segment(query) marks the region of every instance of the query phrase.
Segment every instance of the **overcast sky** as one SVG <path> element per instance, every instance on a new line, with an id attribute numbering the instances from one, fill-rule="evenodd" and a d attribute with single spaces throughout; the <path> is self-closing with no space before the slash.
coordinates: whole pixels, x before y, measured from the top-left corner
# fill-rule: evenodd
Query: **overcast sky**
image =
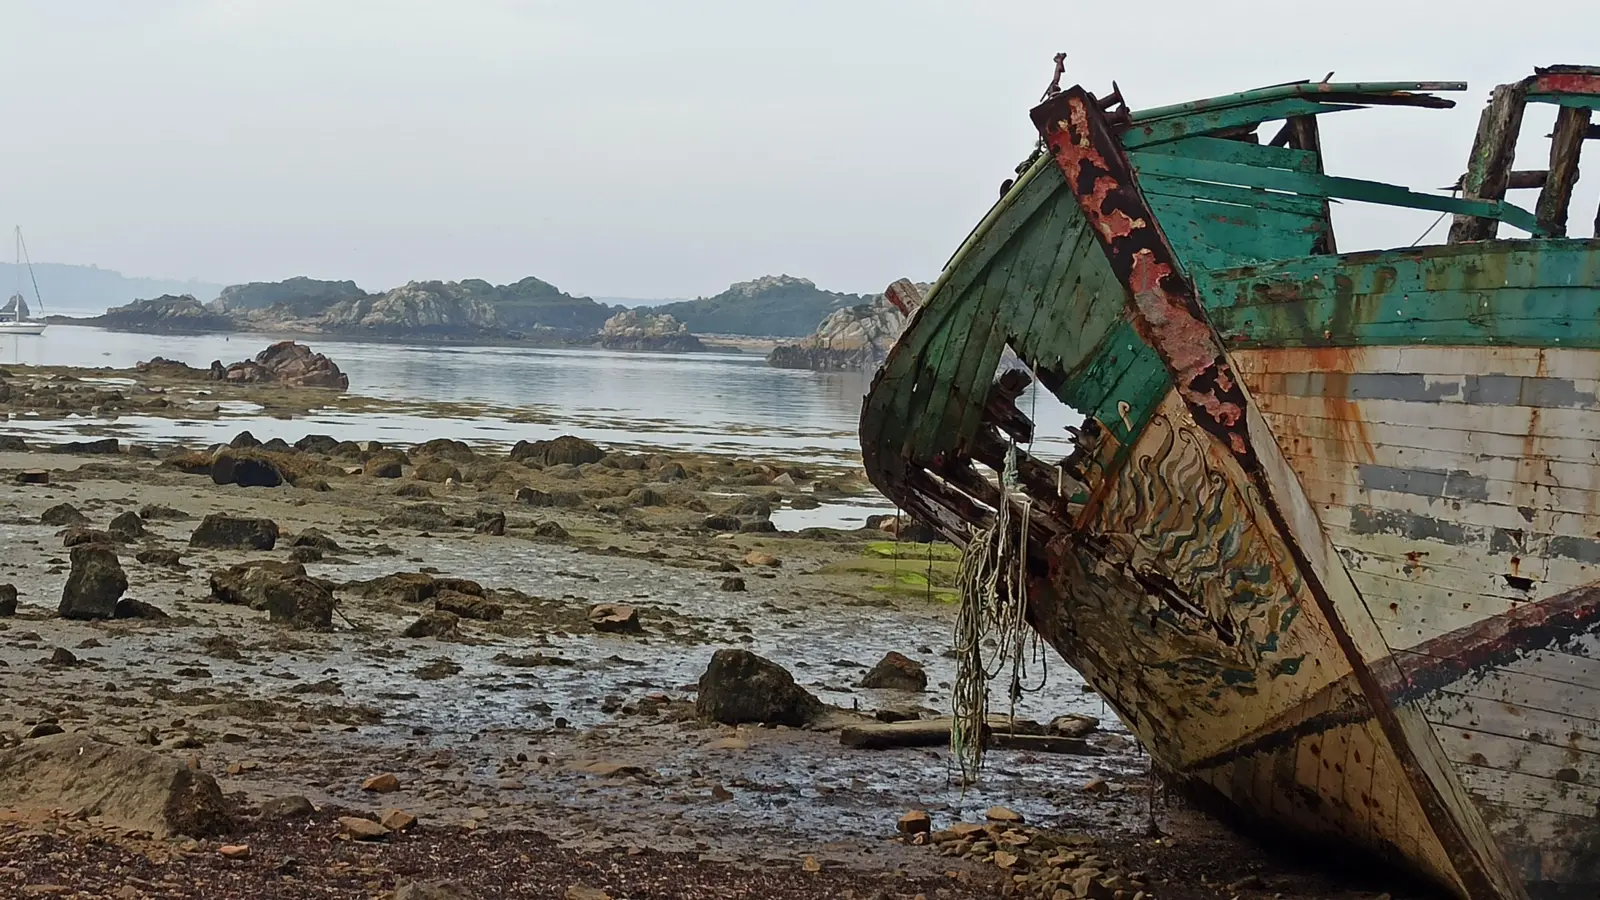
<path id="1" fill-rule="evenodd" d="M 0 221 L 19 221 L 39 260 L 96 264 L 132 275 L 196 277 L 225 283 L 309 275 L 352 279 L 373 290 L 420 278 L 512 280 L 531 273 L 578 294 L 650 298 L 712 294 L 734 281 L 784 271 L 841 291 L 877 291 L 901 275 L 929 280 L 994 198 L 998 184 L 1031 147 L 1028 111 L 1048 80 L 1053 52 L 1068 51 L 1068 78 L 1102 94 L 1114 78 L 1136 109 L 1336 72 L 1336 80 L 1461 79 L 1472 83 L 1455 111 L 1382 110 L 1324 118 L 1329 172 L 1439 187 L 1462 171 L 1479 109 L 1491 86 L 1555 62 L 1600 63 L 1600 3 L 1543 2 L 1518 8 L 1499 3 L 1346 2 L 1312 5 L 1154 0 L 1141 3 L 752 0 L 0 0 L 0 62 L 7 80 Z M 1338 214 L 1341 248 L 1410 244 L 1435 214 L 1345 207 Z M 1575 219 L 1587 235 L 1600 189 L 1600 144 L 1594 144 Z M 1521 168 L 1543 168 L 1548 114 L 1530 117 Z"/>

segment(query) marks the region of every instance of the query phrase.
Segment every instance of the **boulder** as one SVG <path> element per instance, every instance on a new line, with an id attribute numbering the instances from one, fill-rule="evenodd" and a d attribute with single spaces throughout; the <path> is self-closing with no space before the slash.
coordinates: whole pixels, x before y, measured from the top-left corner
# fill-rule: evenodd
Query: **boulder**
<path id="1" fill-rule="evenodd" d="M 0 452 L 27 452 L 29 448 L 23 438 L 13 435 L 0 435 Z M 0 387 L 0 394 L 4 394 L 4 389 Z M 4 397 L 0 397 L 0 402 L 4 402 Z"/>
<path id="2" fill-rule="evenodd" d="M 642 487 L 633 490 L 625 497 L 625 503 L 631 507 L 656 507 L 666 505 L 666 500 L 664 496 L 653 489 L 646 487 Z"/>
<path id="3" fill-rule="evenodd" d="M 241 432 L 237 435 L 229 442 L 228 447 L 235 449 L 247 449 L 261 446 L 262 442 L 255 438 L 250 431 L 246 430 Z"/>
<path id="4" fill-rule="evenodd" d="M 261 802 L 259 812 L 261 818 L 268 820 L 307 818 L 315 814 L 316 809 L 308 798 L 296 794 L 268 799 Z"/>
<path id="5" fill-rule="evenodd" d="M 460 462 L 466 462 L 474 459 L 475 455 L 471 447 L 462 441 L 444 438 L 435 438 L 414 447 L 411 454 L 416 457 L 431 457 L 436 459 Z"/>
<path id="6" fill-rule="evenodd" d="M 401 508 L 380 520 L 381 525 L 394 528 L 408 528 L 430 531 L 457 526 L 461 521 L 447 512 L 439 503 L 415 503 Z"/>
<path id="7" fill-rule="evenodd" d="M 255 609 L 265 609 L 264 586 L 269 582 L 307 577 L 305 567 L 299 563 L 274 560 L 255 560 L 218 570 L 210 576 L 209 582 L 212 598 L 221 603 L 250 606 Z"/>
<path id="8" fill-rule="evenodd" d="M 136 512 L 126 511 L 116 516 L 110 521 L 107 530 L 110 535 L 120 541 L 129 542 L 145 536 L 146 532 L 143 521 Z"/>
<path id="9" fill-rule="evenodd" d="M 1048 734 L 1072 738 L 1083 738 L 1099 729 L 1099 720 L 1095 717 L 1079 714 L 1066 714 L 1053 718 L 1048 724 L 1045 730 Z"/>
<path id="10" fill-rule="evenodd" d="M 826 316 L 813 334 L 800 341 L 778 345 L 770 353 L 766 362 L 772 367 L 823 370 L 872 370 L 880 364 L 904 327 L 907 317 L 886 295 L 880 295 L 868 303 L 834 310 Z M 926 291 L 929 285 L 921 285 L 921 290 Z"/>
<path id="11" fill-rule="evenodd" d="M 510 459 L 521 462 L 532 461 L 549 466 L 562 464 L 579 465 L 599 462 L 607 453 L 591 442 L 569 435 L 564 435 L 548 441 L 519 441 L 511 450 Z"/>
<path id="12" fill-rule="evenodd" d="M 597 631 L 607 633 L 636 633 L 642 631 L 637 610 L 630 605 L 605 603 L 596 605 L 589 610 L 588 619 L 592 627 Z"/>
<path id="13" fill-rule="evenodd" d="M 53 448 L 53 452 L 64 454 L 86 455 L 103 454 L 118 454 L 120 450 L 120 443 L 115 437 L 90 441 L 75 441 L 63 443 Z"/>
<path id="14" fill-rule="evenodd" d="M 18 605 L 18 590 L 13 584 L 0 584 L 0 616 L 7 617 L 15 615 Z"/>
<path id="15" fill-rule="evenodd" d="M 175 568 L 182 567 L 181 554 L 175 550 L 164 548 L 148 548 L 137 553 L 136 558 L 138 562 L 148 565 Z"/>
<path id="16" fill-rule="evenodd" d="M 779 665 L 744 649 L 723 649 L 716 651 L 707 669 L 699 680 L 696 712 L 702 718 L 725 724 L 761 723 L 803 726 L 817 717 L 823 711 L 823 703 L 796 684 L 790 674 Z"/>
<path id="17" fill-rule="evenodd" d="M 705 351 L 705 347 L 697 337 L 690 333 L 686 325 L 677 321 L 672 315 L 634 309 L 620 312 L 607 319 L 597 335 L 598 344 L 607 349 L 635 351 L 664 351 L 687 352 Z"/>
<path id="18" fill-rule="evenodd" d="M 410 603 L 420 603 L 436 597 L 440 586 L 430 574 L 417 572 L 413 573 L 395 573 L 364 581 L 347 583 L 342 588 L 366 599 L 380 599 Z"/>
<path id="19" fill-rule="evenodd" d="M 362 474 L 369 477 L 382 478 L 401 478 L 403 461 L 400 456 L 386 453 L 378 455 L 374 455 L 363 463 Z"/>
<path id="20" fill-rule="evenodd" d="M 770 502 L 760 497 L 747 497 L 731 506 L 724 511 L 725 515 L 740 517 L 750 517 L 764 519 L 769 518 L 772 511 Z"/>
<path id="21" fill-rule="evenodd" d="M 744 578 L 739 576 L 730 576 L 722 579 L 719 586 L 720 590 L 726 592 L 744 592 L 747 588 L 746 583 Z"/>
<path id="22" fill-rule="evenodd" d="M 343 549 L 334 539 L 319 529 L 312 527 L 301 532 L 292 539 L 291 546 L 296 547 L 311 547 L 326 552 L 339 552 Z"/>
<path id="23" fill-rule="evenodd" d="M 858 686 L 863 688 L 896 690 L 916 692 L 926 691 L 927 685 L 927 677 L 924 667 L 919 663 L 897 652 L 891 651 L 884 656 L 863 678 Z"/>
<path id="24" fill-rule="evenodd" d="M 504 536 L 506 527 L 506 518 L 503 512 L 494 511 L 490 512 L 480 512 L 474 525 L 475 533 L 497 536 Z"/>
<path id="25" fill-rule="evenodd" d="M 68 548 L 90 543 L 107 544 L 114 543 L 117 539 L 107 532 L 80 526 L 71 526 L 59 532 L 62 539 L 63 547 Z"/>
<path id="26" fill-rule="evenodd" d="M 701 523 L 701 527 L 707 530 L 719 532 L 738 532 L 742 526 L 742 521 L 736 516 L 719 514 L 706 517 Z"/>
<path id="27" fill-rule="evenodd" d="M 147 504 L 138 510 L 139 517 L 144 521 L 165 520 L 183 520 L 193 518 L 189 514 L 174 508 L 157 504 Z"/>
<path id="28" fill-rule="evenodd" d="M 268 457 L 252 453 L 242 453 L 225 450 L 218 453 L 213 460 L 209 472 L 214 483 L 220 485 L 235 485 L 243 487 L 277 487 L 289 480 L 279 465 Z"/>
<path id="29" fill-rule="evenodd" d="M 217 513 L 206 516 L 190 537 L 190 546 L 217 549 L 254 550 L 271 550 L 275 546 L 279 531 L 276 523 L 269 519 L 238 517 Z"/>
<path id="30" fill-rule="evenodd" d="M 404 636 L 410 638 L 434 637 L 438 638 L 458 636 L 459 616 L 451 612 L 435 609 L 425 612 L 405 629 Z"/>
<path id="31" fill-rule="evenodd" d="M 504 608 L 499 604 L 481 597 L 449 590 L 442 590 L 436 597 L 434 603 L 437 610 L 450 613 L 460 617 L 482 621 L 494 621 L 502 619 L 504 615 Z"/>
<path id="32" fill-rule="evenodd" d="M 309 434 L 294 442 L 293 446 L 296 450 L 321 454 L 329 454 L 340 442 L 328 435 L 318 434 Z"/>
<path id="33" fill-rule="evenodd" d="M 411 474 L 415 480 L 437 483 L 442 483 L 453 480 L 459 483 L 462 479 L 462 473 L 455 465 L 444 459 L 428 459 L 417 465 Z"/>
<path id="34" fill-rule="evenodd" d="M 253 359 L 223 367 L 219 362 L 213 362 L 211 378 L 232 383 L 275 383 L 293 387 L 314 387 L 345 391 L 348 387 L 348 378 L 333 361 L 322 354 L 314 353 L 309 347 L 290 341 L 280 341 L 269 346 Z"/>
<path id="35" fill-rule="evenodd" d="M 19 809 L 72 809 L 123 829 L 147 832 L 158 839 L 180 836 L 204 838 L 227 833 L 234 827 L 231 811 L 214 779 L 167 755 L 136 748 L 100 742 L 82 732 L 35 739 L 0 754 L 0 806 Z"/>
<path id="36" fill-rule="evenodd" d="M 265 580 L 260 586 L 261 600 L 259 605 L 269 613 L 269 621 L 299 629 L 330 630 L 335 601 L 331 593 L 319 583 L 309 578 L 294 578 Z"/>
<path id="37" fill-rule="evenodd" d="M 162 620 L 170 617 L 166 612 L 153 604 L 131 598 L 124 597 L 115 604 L 113 618 L 120 619 L 135 619 Z"/>
<path id="38" fill-rule="evenodd" d="M 753 550 L 744 557 L 744 563 L 752 566 L 776 568 L 782 565 L 781 560 L 773 555 L 760 551 Z"/>
<path id="39" fill-rule="evenodd" d="M 91 521 L 70 503 L 63 503 L 47 508 L 40 516 L 40 523 L 47 526 L 59 526 L 86 525 Z"/>
<path id="40" fill-rule="evenodd" d="M 560 524 L 553 521 L 544 521 L 536 524 L 532 530 L 533 535 L 544 540 L 563 541 L 569 539 L 570 535 Z"/>
<path id="41" fill-rule="evenodd" d="M 70 571 L 64 586 L 58 612 L 61 617 L 77 619 L 110 618 L 114 616 L 117 602 L 128 587 L 128 581 L 115 552 L 106 544 L 90 543 L 73 547 L 70 556 Z"/>

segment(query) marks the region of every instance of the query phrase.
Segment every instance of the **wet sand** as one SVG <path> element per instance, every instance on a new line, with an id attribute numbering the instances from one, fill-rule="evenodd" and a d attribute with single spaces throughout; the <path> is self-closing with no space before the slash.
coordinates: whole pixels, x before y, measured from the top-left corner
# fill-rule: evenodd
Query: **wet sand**
<path id="1" fill-rule="evenodd" d="M 945 748 L 868 751 L 841 748 L 837 728 L 887 710 L 895 717 L 945 715 L 949 705 L 952 559 L 948 548 L 900 543 L 885 533 L 827 530 L 725 533 L 702 527 L 707 516 L 738 508 L 749 526 L 871 496 L 852 466 L 630 448 L 596 464 L 529 466 L 510 461 L 503 446 L 478 446 L 443 463 L 459 477 L 443 484 L 415 477 L 430 457 L 411 447 L 397 479 L 359 472 L 380 450 L 291 453 L 303 487 L 243 488 L 174 467 L 190 458 L 165 445 L 107 455 L 0 452 L 0 581 L 19 588 L 18 614 L 0 620 L 0 735 L 17 744 L 43 724 L 168 753 L 214 776 L 242 811 L 239 833 L 222 840 L 153 842 L 69 814 L 0 823 L 0 895 L 108 897 L 383 897 L 410 880 L 455 879 L 475 897 L 562 897 L 575 885 L 621 897 L 957 897 L 1070 892 L 1073 862 L 1019 851 L 1008 866 L 1005 847 L 1043 847 L 1069 835 L 1129 900 L 1138 897 L 1371 896 L 1376 886 L 1326 881 L 1324 874 L 1263 853 L 1159 792 L 1153 803 L 1145 759 L 1076 675 L 1052 658 L 1043 690 L 1023 697 L 1016 714 L 1041 721 L 1068 712 L 1100 717 L 1090 756 L 994 750 L 981 783 L 962 789 Z M 41 513 L 67 502 L 102 530 L 115 515 L 155 504 L 174 512 L 144 520 L 145 536 L 117 546 L 132 597 L 163 609 L 169 620 L 70 621 L 54 615 L 68 571 L 61 526 L 41 524 Z M 780 664 L 835 711 L 814 729 L 713 725 L 694 716 L 695 683 L 715 649 L 742 646 Z M 339 546 L 304 564 L 309 575 L 339 585 L 332 631 L 294 630 L 267 621 L 267 613 L 211 600 L 211 573 L 248 560 L 290 560 L 292 537 L 314 528 Z M 402 635 L 428 604 L 352 585 L 398 572 L 472 579 L 505 611 L 497 621 L 463 620 L 447 638 Z M 272 518 L 284 536 L 272 551 L 192 550 L 187 542 L 202 516 L 216 512 Z M 930 688 L 922 693 L 856 688 L 861 675 L 888 650 L 925 664 Z M 372 845 L 340 839 L 336 817 L 391 809 L 417 816 L 416 826 Z M 213 399 L 276 408 L 292 420 L 328 398 L 241 387 L 216 389 Z M 598 634 L 587 619 L 594 603 L 634 605 L 643 628 L 636 634 Z M 981 823 L 989 806 L 1005 806 L 1027 821 L 960 842 L 947 830 L 957 822 Z M 253 815 L 265 801 L 305 796 L 321 811 L 294 823 Z M 929 811 L 935 834 L 914 841 L 896 833 L 896 819 L 912 808 Z M 177 386 L 137 378 L 123 393 L 152 399 Z M 135 560 L 148 550 L 177 550 L 186 569 Z M 565 498 L 566 505 L 534 506 L 516 499 L 520 488 Z M 362 789 L 368 777 L 393 773 L 399 789 L 380 794 Z M 477 533 L 484 514 L 504 513 L 505 534 Z M 104 397 L 90 409 L 56 406 L 45 417 L 80 414 L 103 415 Z M 15 483 L 19 471 L 49 469 L 50 485 Z M 249 844 L 249 859 L 221 858 L 222 843 Z M 13 371 L 12 386 L 66 373 Z M 746 563 L 751 552 L 776 557 L 777 567 Z"/>

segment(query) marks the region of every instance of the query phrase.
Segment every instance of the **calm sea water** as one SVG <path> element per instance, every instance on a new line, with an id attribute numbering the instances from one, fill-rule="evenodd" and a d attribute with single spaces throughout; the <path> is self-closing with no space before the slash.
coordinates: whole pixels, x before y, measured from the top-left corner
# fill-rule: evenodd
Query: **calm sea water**
<path id="1" fill-rule="evenodd" d="M 111 427 L 131 441 L 181 442 L 197 446 L 227 440 L 246 427 L 262 440 L 278 436 L 291 441 L 309 432 L 327 433 L 341 439 L 376 439 L 404 444 L 441 436 L 497 446 L 571 433 L 608 445 L 651 446 L 846 463 L 859 461 L 858 416 L 870 375 L 773 369 L 756 353 L 680 354 L 348 342 L 310 338 L 303 341 L 333 359 L 350 377 L 350 393 L 401 403 L 456 403 L 483 406 L 482 414 L 442 416 L 424 409 L 355 415 L 340 412 L 336 405 L 293 420 L 274 419 L 247 405 L 227 408 L 220 421 L 179 422 L 159 417 L 121 416 L 115 420 L 11 421 L 10 430 L 61 433 Z M 125 369 L 157 355 L 203 367 L 216 358 L 229 363 L 252 356 L 274 339 L 260 334 L 161 336 L 106 331 L 90 327 L 51 325 L 41 337 L 0 337 L 0 362 Z M 1020 402 L 1040 423 L 1039 453 L 1050 460 L 1067 452 L 1064 427 L 1079 418 L 1050 398 L 1029 395 Z"/>

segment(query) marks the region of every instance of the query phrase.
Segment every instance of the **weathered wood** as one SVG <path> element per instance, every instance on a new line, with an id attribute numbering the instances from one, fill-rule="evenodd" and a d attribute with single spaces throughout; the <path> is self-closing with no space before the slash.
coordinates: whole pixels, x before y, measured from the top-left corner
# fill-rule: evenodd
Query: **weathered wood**
<path id="1" fill-rule="evenodd" d="M 1544 187 L 1550 173 L 1546 170 L 1514 170 L 1508 175 L 1507 190 L 1536 189 Z M 1456 191 L 1461 190 L 1467 175 L 1463 174 L 1451 185 L 1440 189 Z"/>
<path id="2" fill-rule="evenodd" d="M 1562 107 L 1558 112 L 1551 143 L 1549 177 L 1542 190 L 1535 212 L 1541 226 L 1550 236 L 1566 236 L 1569 209 L 1574 188 L 1579 176 L 1579 159 L 1591 117 L 1590 109 Z"/>
<path id="3" fill-rule="evenodd" d="M 1514 84 L 1498 86 L 1493 91 L 1489 105 L 1482 113 L 1462 188 L 1463 198 L 1499 201 L 1504 197 L 1515 155 L 1515 147 L 1521 128 L 1527 90 L 1527 83 L 1519 82 Z M 1479 215 L 1457 214 L 1448 235 L 1450 243 L 1490 240 L 1498 234 L 1498 220 Z"/>
<path id="4" fill-rule="evenodd" d="M 1295 116 L 1286 121 L 1285 127 L 1290 131 L 1295 149 L 1315 154 L 1316 163 L 1315 174 L 1325 173 L 1318 121 L 1315 116 Z M 1311 252 L 1317 254 L 1331 254 L 1337 252 L 1331 214 L 1331 204 L 1327 198 L 1323 198 L 1321 212 L 1323 230 L 1313 244 Z"/>
<path id="5" fill-rule="evenodd" d="M 949 743 L 953 719 L 941 718 L 882 724 L 866 724 L 846 727 L 840 731 L 840 745 L 854 749 L 878 750 L 938 746 Z M 985 739 L 991 747 L 1057 754 L 1091 756 L 1103 753 L 1083 738 L 1045 734 L 1037 723 L 1019 721 L 1015 723 L 1005 716 L 990 716 L 985 725 Z"/>

